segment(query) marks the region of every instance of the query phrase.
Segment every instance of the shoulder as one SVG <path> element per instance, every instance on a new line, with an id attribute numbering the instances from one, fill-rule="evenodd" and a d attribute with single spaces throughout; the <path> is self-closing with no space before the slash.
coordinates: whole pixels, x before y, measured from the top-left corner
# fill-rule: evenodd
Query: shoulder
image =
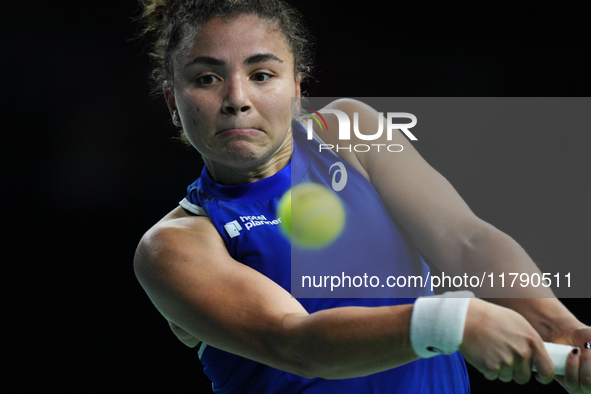
<path id="1" fill-rule="evenodd" d="M 373 176 L 382 174 L 383 168 L 375 164 L 387 162 L 389 168 L 403 166 L 407 167 L 413 163 L 423 163 L 424 161 L 406 136 L 397 128 L 391 128 L 389 122 L 386 128 L 385 123 L 391 121 L 371 106 L 359 100 L 346 98 L 333 101 L 318 111 L 324 115 L 328 127 L 324 130 L 319 129 L 317 133 L 323 141 L 334 146 L 333 150 L 337 155 L 360 171 L 363 175 L 373 183 Z M 384 147 L 392 145 L 396 147 L 395 151 Z M 348 130 L 342 130 L 341 127 L 348 127 Z M 364 147 L 357 150 L 356 147 Z M 336 149 L 337 145 L 341 149 Z"/>
<path id="2" fill-rule="evenodd" d="M 143 235 L 136 250 L 134 261 L 134 268 L 137 278 L 143 283 L 152 280 L 163 272 L 175 268 L 171 265 L 179 261 L 189 261 L 182 256 L 190 254 L 194 257 L 202 253 L 206 254 L 206 250 L 224 243 L 208 217 L 194 215 L 181 207 L 177 207 L 158 222 Z"/>
<path id="3" fill-rule="evenodd" d="M 356 113 L 363 117 L 370 115 L 377 114 L 377 112 L 370 106 L 359 100 L 348 98 L 342 98 L 333 101 L 321 109 L 320 112 L 324 112 L 328 128 L 320 131 L 321 136 L 329 139 L 333 139 L 338 136 L 339 124 L 338 116 L 335 114 L 331 114 L 330 110 L 335 110 L 344 113 L 351 121 Z"/>
<path id="4" fill-rule="evenodd" d="M 362 110 L 373 110 L 373 108 L 361 101 L 356 99 L 348 98 L 342 98 L 333 101 L 324 108 L 331 109 L 337 109 L 347 113 L 348 114 L 352 114 L 355 112 Z"/>
<path id="5" fill-rule="evenodd" d="M 334 101 L 324 107 L 319 111 L 336 110 L 345 114 L 349 119 L 353 119 L 355 113 L 362 114 L 363 118 L 367 116 L 366 113 L 371 114 L 376 111 L 366 104 L 358 100 L 347 98 L 343 98 Z M 334 146 L 343 146 L 348 144 L 339 140 L 339 130 L 340 124 L 337 115 L 325 112 L 323 113 L 327 125 L 326 129 L 315 128 L 316 134 L 327 144 Z M 361 163 L 358 157 L 353 150 L 341 149 L 336 149 L 335 154 L 352 166 L 368 179 L 371 179 L 368 173 Z"/>

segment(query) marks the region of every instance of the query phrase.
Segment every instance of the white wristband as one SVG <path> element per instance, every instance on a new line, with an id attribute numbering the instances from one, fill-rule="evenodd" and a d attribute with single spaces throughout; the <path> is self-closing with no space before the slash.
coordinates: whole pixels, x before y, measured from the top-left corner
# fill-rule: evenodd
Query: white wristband
<path id="1" fill-rule="evenodd" d="M 450 354 L 457 351 L 462 342 L 467 312 L 470 300 L 475 295 L 469 291 L 458 291 L 456 292 L 447 292 L 442 295 L 418 298 L 414 304 L 411 320 L 410 335 L 411 344 L 415 353 L 422 358 L 427 358 L 442 354 Z"/>

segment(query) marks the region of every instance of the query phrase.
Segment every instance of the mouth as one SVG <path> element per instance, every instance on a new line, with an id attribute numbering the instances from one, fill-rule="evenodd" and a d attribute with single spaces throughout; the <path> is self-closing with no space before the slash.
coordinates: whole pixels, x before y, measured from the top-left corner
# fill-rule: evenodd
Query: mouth
<path id="1" fill-rule="evenodd" d="M 229 129 L 224 129 L 216 133 L 216 136 L 224 137 L 237 136 L 254 136 L 263 133 L 263 131 L 258 129 L 252 128 L 227 128 Z"/>

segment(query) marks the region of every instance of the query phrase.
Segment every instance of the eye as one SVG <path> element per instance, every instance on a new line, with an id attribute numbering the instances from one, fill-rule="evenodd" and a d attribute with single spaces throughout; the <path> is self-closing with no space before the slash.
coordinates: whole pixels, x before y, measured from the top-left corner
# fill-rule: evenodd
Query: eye
<path id="1" fill-rule="evenodd" d="M 271 75 L 267 73 L 262 72 L 258 72 L 258 73 L 253 74 L 252 79 L 257 82 L 267 82 L 271 77 Z"/>
<path id="2" fill-rule="evenodd" d="M 213 85 L 213 84 L 220 79 L 213 75 L 206 75 L 199 77 L 197 80 L 197 84 L 201 86 L 206 86 Z"/>

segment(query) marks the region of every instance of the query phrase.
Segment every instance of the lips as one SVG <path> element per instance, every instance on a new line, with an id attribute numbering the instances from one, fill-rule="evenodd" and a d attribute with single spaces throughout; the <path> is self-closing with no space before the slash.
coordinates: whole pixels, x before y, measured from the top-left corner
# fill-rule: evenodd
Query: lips
<path id="1" fill-rule="evenodd" d="M 252 128 L 229 128 L 221 131 L 216 134 L 218 136 L 224 137 L 237 136 L 254 136 L 259 134 L 263 132 L 262 131 L 258 129 Z"/>

